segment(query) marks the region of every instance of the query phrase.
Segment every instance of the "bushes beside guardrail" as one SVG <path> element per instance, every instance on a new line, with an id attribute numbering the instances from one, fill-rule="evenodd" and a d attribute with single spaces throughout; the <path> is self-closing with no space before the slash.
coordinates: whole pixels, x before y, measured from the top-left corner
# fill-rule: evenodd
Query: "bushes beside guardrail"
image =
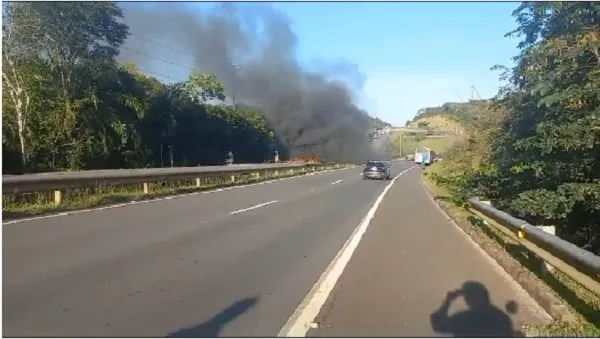
<path id="1" fill-rule="evenodd" d="M 469 202 L 470 209 L 479 215 L 495 221 L 494 225 L 501 231 L 514 238 L 523 246 L 546 262 L 600 297 L 600 257 L 544 231 L 542 227 L 537 227 L 529 224 L 523 220 L 514 217 L 493 207 L 487 202 L 483 202 L 473 197 Z"/>

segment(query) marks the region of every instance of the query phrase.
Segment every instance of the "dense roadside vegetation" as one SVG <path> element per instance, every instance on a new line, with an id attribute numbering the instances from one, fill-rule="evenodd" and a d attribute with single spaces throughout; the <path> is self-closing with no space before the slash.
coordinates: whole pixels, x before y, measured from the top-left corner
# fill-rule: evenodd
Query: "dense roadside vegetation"
<path id="1" fill-rule="evenodd" d="M 460 122 L 465 131 L 465 138 L 460 138 L 452 145 L 443 162 L 434 165 L 427 170 L 429 178 L 444 191 L 444 196 L 460 206 L 472 195 L 491 201 L 499 208 L 537 225 L 556 225 L 558 236 L 596 254 L 600 253 L 600 4 L 591 2 L 528 2 L 520 5 L 514 12 L 518 27 L 507 35 L 520 37 L 520 54 L 514 58 L 516 64 L 510 68 L 496 66 L 503 71 L 502 78 L 507 84 L 494 99 L 470 102 L 468 107 L 446 105 L 434 110 L 419 112 L 425 115 L 444 115 Z M 539 275 L 586 320 L 574 326 L 556 322 L 547 327 L 532 328 L 529 333 L 539 336 L 597 336 L 600 331 L 600 299 L 586 291 L 562 274 Z M 522 250 L 500 235 L 494 234 L 503 248 L 513 255 Z M 521 263 L 537 275 L 537 267 Z"/>
<path id="2" fill-rule="evenodd" d="M 224 88 L 215 76 L 194 72 L 187 80 L 166 84 L 140 70 L 133 64 L 118 64 L 115 59 L 121 45 L 128 36 L 128 26 L 122 22 L 122 11 L 114 2 L 3 2 L 3 135 L 3 173 L 13 173 L 66 170 L 149 167 L 209 164 L 222 164 L 229 150 L 233 151 L 237 162 L 262 162 L 278 150 L 283 158 L 286 154 L 261 112 L 247 107 L 232 107 L 224 104 Z"/>
<path id="3" fill-rule="evenodd" d="M 536 224 L 557 225 L 558 236 L 600 255 L 600 4 L 591 2 L 536 2 L 522 4 L 514 13 L 519 27 L 508 35 L 521 37 L 521 53 L 515 58 L 516 66 L 504 69 L 503 77 L 508 83 L 493 100 L 480 102 L 461 119 L 469 137 L 454 145 L 448 159 L 450 168 L 445 175 L 437 175 L 437 180 L 448 187 L 459 202 L 471 195 L 491 200 L 502 209 Z"/>

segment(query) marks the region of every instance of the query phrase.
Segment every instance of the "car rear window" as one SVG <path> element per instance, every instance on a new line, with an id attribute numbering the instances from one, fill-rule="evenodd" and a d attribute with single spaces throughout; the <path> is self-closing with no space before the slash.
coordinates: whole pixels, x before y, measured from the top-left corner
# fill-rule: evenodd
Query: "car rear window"
<path id="1" fill-rule="evenodd" d="M 385 167 L 385 164 L 382 162 L 375 162 L 369 161 L 366 165 L 366 167 L 372 167 L 374 166 L 379 168 L 384 167 Z"/>

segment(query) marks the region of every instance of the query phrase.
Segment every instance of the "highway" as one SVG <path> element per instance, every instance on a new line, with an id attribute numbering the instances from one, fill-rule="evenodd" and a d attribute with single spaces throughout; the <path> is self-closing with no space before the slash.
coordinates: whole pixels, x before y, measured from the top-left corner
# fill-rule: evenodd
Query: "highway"
<path id="1" fill-rule="evenodd" d="M 3 224 L 3 336 L 10 336 L 192 337 L 221 336 L 275 336 L 289 322 L 291 316 L 302 312 L 301 303 L 309 299 L 310 291 L 357 228 L 363 221 L 386 187 L 390 190 L 382 204 L 388 206 L 384 218 L 375 213 L 374 221 L 387 227 L 388 237 L 366 233 L 365 239 L 373 238 L 367 248 L 360 244 L 356 252 L 360 262 L 351 260 L 347 270 L 355 282 L 362 266 L 368 266 L 364 273 L 386 277 L 385 271 L 393 261 L 413 275 L 412 265 L 427 273 L 428 268 L 420 258 L 425 251 L 432 251 L 444 241 L 446 230 L 437 235 L 430 229 L 417 231 L 413 239 L 409 239 L 412 224 L 397 224 L 405 216 L 393 214 L 394 206 L 408 205 L 399 212 L 439 214 L 431 201 L 425 202 L 419 180 L 419 171 L 412 163 L 396 162 L 392 170 L 393 175 L 403 173 L 390 189 L 390 181 L 363 181 L 359 168 L 332 171 L 255 185 L 72 214 Z M 503 280 L 487 287 L 503 296 L 515 290 L 491 264 L 482 259 L 475 266 L 463 268 L 464 262 L 449 259 L 444 263 L 446 272 L 456 271 L 452 278 L 437 285 L 435 291 L 459 281 L 462 277 L 487 275 L 486 281 Z M 526 306 L 519 312 L 522 319 L 534 322 L 543 317 L 527 295 L 509 295 Z M 406 277 L 404 292 L 427 297 L 427 290 L 436 282 L 420 283 L 418 276 Z M 414 257 L 408 259 L 396 254 L 393 242 L 395 236 L 406 237 L 398 242 L 411 244 Z M 409 333 L 429 334 L 429 312 L 413 313 L 424 318 Z M 353 328 L 347 311 L 337 310 L 330 322 Z M 366 263 L 365 254 L 386 250 L 387 261 Z M 453 227 L 440 215 L 427 219 L 435 228 Z M 424 304 L 428 307 L 439 301 L 439 295 L 433 295 Z M 346 297 L 356 312 L 361 311 L 360 304 Z M 335 310 L 329 299 L 322 310 Z M 348 290 L 362 292 L 359 286 L 346 285 Z M 368 331 L 378 324 L 372 322 L 363 328 Z M 336 285 L 333 295 L 339 295 L 341 286 Z M 383 285 L 393 295 L 394 286 Z M 325 322 L 328 314 L 320 314 L 318 318 Z M 442 247 L 445 251 L 453 245 L 449 242 Z M 396 335 L 403 335 L 402 329 L 395 328 Z M 440 276 L 422 273 L 427 278 Z M 341 276 L 340 283 L 349 278 Z"/>

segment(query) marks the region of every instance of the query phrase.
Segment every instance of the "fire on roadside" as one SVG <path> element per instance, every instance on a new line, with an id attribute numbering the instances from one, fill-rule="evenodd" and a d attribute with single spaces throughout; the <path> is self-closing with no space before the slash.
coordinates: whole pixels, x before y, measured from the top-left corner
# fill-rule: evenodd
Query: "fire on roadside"
<path id="1" fill-rule="evenodd" d="M 306 155 L 302 155 L 295 158 L 290 161 L 292 163 L 309 163 L 307 164 L 319 163 L 321 162 L 319 158 L 315 156 Z"/>

